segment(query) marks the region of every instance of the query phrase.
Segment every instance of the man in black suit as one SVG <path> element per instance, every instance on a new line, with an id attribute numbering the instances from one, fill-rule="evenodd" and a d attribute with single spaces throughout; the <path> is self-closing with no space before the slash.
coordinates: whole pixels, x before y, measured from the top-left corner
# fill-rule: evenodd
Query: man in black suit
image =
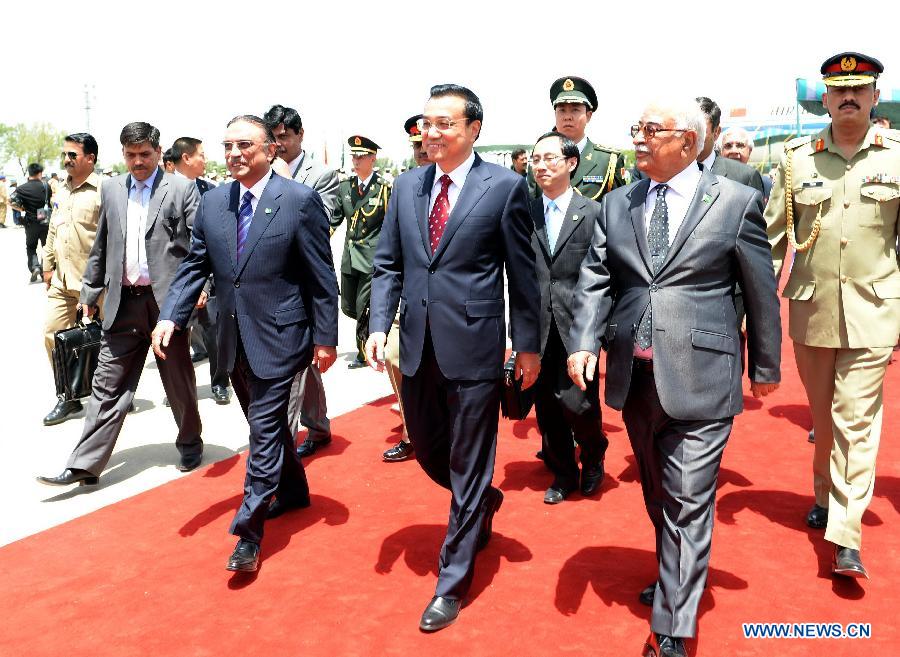
<path id="1" fill-rule="evenodd" d="M 781 326 L 771 254 L 765 234 L 760 193 L 699 168 L 695 159 L 705 132 L 704 119 L 696 105 L 651 104 L 638 122 L 632 129 L 638 166 L 649 178 L 614 191 L 604 198 L 601 214 L 574 293 L 569 374 L 582 390 L 596 377 L 597 356 L 602 340 L 607 348 L 606 403 L 621 410 L 640 474 L 645 504 L 655 532 L 658 580 L 640 595 L 654 607 L 644 657 L 685 657 L 684 638 L 696 634 L 697 610 L 707 577 L 719 465 L 735 417 L 743 408 L 740 360 L 737 351 L 738 324 L 732 297 L 737 282 L 744 286 L 751 325 L 749 371 L 753 396 L 762 397 L 779 387 Z"/>
<path id="2" fill-rule="evenodd" d="M 250 445 L 243 499 L 230 529 L 240 539 L 225 568 L 234 571 L 256 571 L 265 518 L 309 505 L 309 490 L 303 466 L 295 451 L 287 414 L 291 385 L 297 372 L 313 364 L 324 373 L 336 359 L 337 330 L 337 284 L 329 245 L 327 217 L 320 196 L 310 188 L 273 174 L 269 163 L 275 154 L 275 137 L 263 119 L 250 115 L 234 117 L 226 129 L 224 145 L 227 166 L 235 181 L 212 190 L 204 196 L 194 225 L 192 246 L 174 280 L 153 333 L 154 352 L 163 359 L 176 328 L 185 326 L 206 279 L 213 273 L 218 286 L 219 320 L 218 339 L 220 363 L 230 373 L 234 388 L 250 427 Z"/>
<path id="3" fill-rule="evenodd" d="M 38 477 L 39 482 L 50 485 L 94 485 L 108 462 L 139 383 L 150 344 L 151 331 L 176 270 L 190 247 L 190 233 L 199 198 L 195 184 L 161 170 L 160 131 L 146 122 L 130 122 L 119 134 L 128 173 L 105 181 L 101 187 L 101 207 L 96 236 L 83 276 L 79 307 L 89 317 L 103 294 L 103 337 L 81 439 L 70 456 L 66 469 L 57 477 Z M 178 430 L 176 445 L 181 457 L 177 469 L 189 472 L 200 465 L 202 456 L 201 422 L 197 405 L 195 376 L 189 353 L 188 336 L 181 333 L 173 339 L 168 361 L 157 360 L 159 372 Z"/>
<path id="4" fill-rule="evenodd" d="M 471 582 L 476 552 L 487 544 L 492 532 L 492 519 L 503 499 L 502 492 L 490 485 L 493 474 L 506 334 L 504 316 L 504 269 L 508 279 L 512 348 L 518 352 L 516 368 L 525 388 L 533 384 L 539 370 L 537 301 L 539 297 L 530 242 L 531 225 L 525 179 L 509 169 L 483 162 L 472 148 L 481 131 L 483 112 L 478 96 L 465 87 L 449 84 L 432 87 L 422 121 L 423 139 L 432 164 L 411 170 L 397 178 L 375 255 L 371 297 L 370 336 L 366 344 L 366 360 L 377 369 L 383 369 L 385 342 L 399 304 L 402 391 L 408 432 L 421 466 L 434 481 L 452 492 L 449 526 L 441 552 L 437 590 L 419 621 L 422 631 L 440 630 L 454 621 Z"/>
<path id="5" fill-rule="evenodd" d="M 761 195 L 765 194 L 762 178 L 758 170 L 740 162 L 723 156 L 715 152 L 715 145 L 721 133 L 721 108 L 710 98 L 702 96 L 695 98 L 706 119 L 706 130 L 704 142 L 697 157 L 697 161 L 707 170 L 714 174 L 745 184 L 759 191 Z"/>
<path id="6" fill-rule="evenodd" d="M 585 392 L 576 387 L 567 373 L 569 334 L 572 322 L 572 294 L 577 283 L 581 263 L 590 245 L 594 226 L 599 217 L 600 204 L 576 193 L 570 182 L 578 167 L 580 155 L 576 143 L 556 131 L 544 134 L 535 145 L 531 158 L 531 170 L 542 195 L 530 202 L 534 229 L 532 243 L 536 256 L 536 268 L 541 294 L 540 314 L 541 372 L 537 380 L 535 404 L 537 420 L 542 436 L 543 459 L 554 475 L 554 480 L 543 497 L 546 504 L 558 504 L 580 486 L 583 495 L 594 495 L 605 477 L 603 463 L 608 441 L 603 433 L 599 400 L 599 380 L 592 381 Z M 576 461 L 573 437 L 580 447 L 581 475 Z"/>

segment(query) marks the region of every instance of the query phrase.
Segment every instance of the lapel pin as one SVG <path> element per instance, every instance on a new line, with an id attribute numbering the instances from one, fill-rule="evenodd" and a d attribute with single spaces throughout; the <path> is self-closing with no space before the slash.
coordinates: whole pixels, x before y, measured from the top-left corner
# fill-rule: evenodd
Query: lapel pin
<path id="1" fill-rule="evenodd" d="M 712 201 L 712 197 L 708 194 L 704 194 L 702 201 L 703 203 L 710 204 Z"/>
<path id="2" fill-rule="evenodd" d="M 272 213 L 272 209 L 270 208 L 265 208 L 265 214 L 270 214 Z"/>
<path id="3" fill-rule="evenodd" d="M 579 216 L 577 215 L 573 215 L 573 221 L 577 221 L 579 218 Z"/>

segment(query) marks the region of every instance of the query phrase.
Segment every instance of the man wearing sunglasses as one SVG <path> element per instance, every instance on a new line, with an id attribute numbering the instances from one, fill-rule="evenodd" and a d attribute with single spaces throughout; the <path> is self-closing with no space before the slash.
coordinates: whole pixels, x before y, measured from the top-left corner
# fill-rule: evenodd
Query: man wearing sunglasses
<path id="1" fill-rule="evenodd" d="M 84 270 L 95 238 L 100 211 L 100 179 L 94 170 L 98 154 L 98 145 L 94 137 L 87 133 L 75 133 L 65 137 L 62 155 L 63 163 L 68 175 L 56 194 L 57 206 L 51 217 L 43 258 L 43 280 L 47 288 L 47 312 L 45 324 L 45 346 L 51 363 L 55 332 L 74 326 Z M 42 421 L 47 426 L 58 424 L 83 409 L 80 400 L 67 401 L 60 397 L 55 406 Z"/>

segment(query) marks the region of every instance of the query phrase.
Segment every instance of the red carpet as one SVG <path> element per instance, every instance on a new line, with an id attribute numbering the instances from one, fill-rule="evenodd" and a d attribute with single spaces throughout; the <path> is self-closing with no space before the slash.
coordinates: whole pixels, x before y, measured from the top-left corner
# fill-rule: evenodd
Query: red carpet
<path id="1" fill-rule="evenodd" d="M 507 497 L 495 523 L 495 538 L 479 559 L 471 599 L 456 625 L 430 637 L 419 633 L 416 622 L 434 590 L 437 555 L 445 527 L 449 496 L 430 482 L 415 462 L 382 464 L 379 453 L 393 441 L 397 418 L 386 399 L 334 420 L 335 441 L 308 464 L 313 506 L 268 522 L 261 568 L 256 577 L 232 576 L 223 569 L 235 540 L 226 532 L 240 495 L 245 461 L 236 457 L 169 484 L 1 549 L 0 654 L 4 657 L 64 655 L 122 656 L 343 655 L 638 655 L 648 631 L 649 610 L 637 602 L 637 592 L 655 577 L 652 538 L 620 416 L 605 408 L 605 425 L 611 441 L 602 496 L 592 499 L 574 498 L 554 508 L 541 503 L 551 477 L 533 455 L 539 445 L 535 422 L 502 423 L 495 480 Z M 810 420 L 787 343 L 783 388 L 763 403 L 748 400 L 748 410 L 737 419 L 722 467 L 709 587 L 701 606 L 700 635 L 688 645 L 694 655 L 833 655 L 898 655 L 896 610 L 900 607 L 897 527 L 900 508 L 900 446 L 896 442 L 899 415 L 900 361 L 889 368 L 886 412 L 875 496 L 866 517 L 863 554 L 873 581 L 835 581 L 829 575 L 830 553 L 821 533 L 806 529 L 802 519 L 811 503 L 811 446 L 805 439 Z M 742 621 L 872 623 L 872 639 L 744 639 Z"/>

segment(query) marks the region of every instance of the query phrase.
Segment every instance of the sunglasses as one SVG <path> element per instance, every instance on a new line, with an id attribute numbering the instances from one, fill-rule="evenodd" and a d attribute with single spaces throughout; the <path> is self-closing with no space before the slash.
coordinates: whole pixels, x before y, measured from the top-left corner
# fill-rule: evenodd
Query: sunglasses
<path id="1" fill-rule="evenodd" d="M 72 151 L 64 151 L 61 153 L 61 157 L 65 160 L 66 159 L 70 159 L 75 160 L 79 157 L 79 153 Z"/>

